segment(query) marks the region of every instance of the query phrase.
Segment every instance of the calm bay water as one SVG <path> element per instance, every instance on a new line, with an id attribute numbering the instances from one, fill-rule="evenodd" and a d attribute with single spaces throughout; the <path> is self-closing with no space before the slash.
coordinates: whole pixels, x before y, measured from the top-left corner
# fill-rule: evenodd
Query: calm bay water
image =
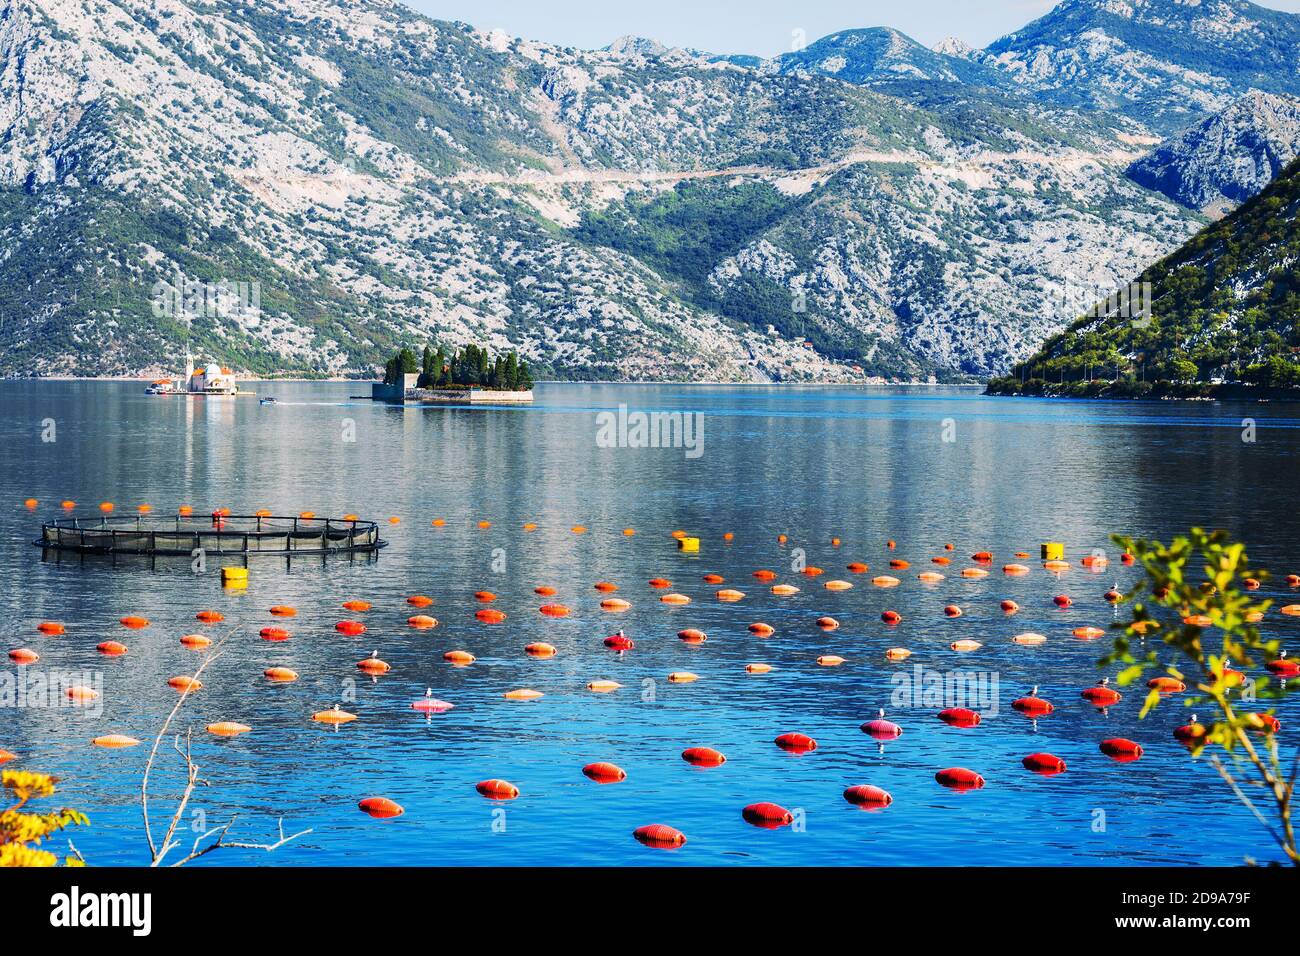
<path id="1" fill-rule="evenodd" d="M 970 390 L 542 385 L 531 409 L 396 409 L 348 399 L 362 385 L 259 384 L 283 403 L 145 397 L 139 383 L 0 383 L 0 621 L 7 646 L 37 649 L 41 667 L 102 672 L 103 714 L 47 708 L 0 709 L 0 746 L 21 755 L 17 766 L 59 774 L 63 802 L 89 812 L 93 824 L 72 837 L 92 865 L 147 863 L 137 792 L 149 742 L 176 698 L 165 682 L 198 666 L 180 635 L 238 630 L 183 711 L 205 779 L 186 827 L 210 828 L 238 811 L 237 840 L 271 839 L 277 818 L 314 832 L 274 853 L 228 850 L 204 861 L 249 864 L 1231 864 L 1278 855 L 1205 761 L 1191 761 L 1169 734 L 1188 714 L 1176 699 L 1139 722 L 1139 690 L 1105 713 L 1079 700 L 1108 641 L 1079 642 L 1070 629 L 1113 619 L 1102 592 L 1133 580 L 1107 536 L 1115 531 L 1166 538 L 1195 524 L 1229 528 L 1278 579 L 1300 570 L 1297 406 L 1060 402 L 982 398 Z M 45 556 L 30 543 L 64 498 L 89 517 L 105 499 L 127 514 L 146 501 L 161 515 L 180 506 L 402 519 L 382 530 L 391 543 L 376 559 L 256 559 L 246 591 L 223 591 L 215 561 L 197 577 L 187 562 Z M 997 674 L 999 711 L 970 731 L 946 727 L 927 708 L 891 708 L 895 676 L 916 666 Z M 597 411 L 703 411 L 703 452 L 598 447 Z M 1060 582 L 1037 565 L 1027 578 L 1004 578 L 995 567 L 1046 540 L 1063 540 L 1076 566 Z M 764 831 L 742 821 L 741 807 L 764 799 L 800 812 L 803 828 Z M 681 828 L 690 842 L 670 853 L 641 847 L 630 831 L 653 821 Z M 840 796 L 852 784 L 878 784 L 895 796 L 888 810 L 863 813 Z M 982 772 L 986 788 L 962 794 L 940 788 L 932 774 L 954 764 Z M 1034 725 L 1008 706 L 1034 683 L 1059 709 Z M 1127 735 L 1147 747 L 1142 761 L 1120 765 L 1098 753 L 1098 740 Z M 906 732 L 883 748 L 858 729 L 882 705 Z M 273 604 L 298 607 L 287 643 L 259 640 Z M 1019 758 L 1044 749 L 1066 759 L 1070 770 L 1051 779 L 1025 772 Z M 360 638 L 335 633 L 347 599 L 372 601 Z M 380 822 L 357 811 L 357 800 L 376 794 L 399 801 L 406 815 Z M 408 594 L 433 596 L 436 630 L 408 629 Z M 523 796 L 505 804 L 482 799 L 473 784 L 491 776 L 518 784 Z M 951 541 L 956 551 L 943 583 L 923 586 L 914 576 Z M 335 732 L 312 722 L 309 714 L 339 701 L 361 719 Z M 689 745 L 713 745 L 729 757 L 721 768 L 695 769 L 678 756 Z M 474 591 L 493 590 L 508 620 L 493 627 L 476 622 Z M 633 609 L 620 615 L 600 611 L 594 581 L 615 581 Z M 156 821 L 179 788 L 178 761 L 164 750 Z M 540 616 L 533 587 L 546 584 L 575 612 L 564 620 Z M 601 787 L 579 772 L 596 759 L 619 763 L 629 779 Z M 893 555 L 913 562 L 896 590 L 869 586 Z M 772 744 L 786 730 L 815 736 L 819 750 L 793 757 Z M 427 686 L 456 708 L 428 719 L 409 709 Z M 750 574 L 767 567 L 803 591 L 778 599 Z M 987 580 L 957 576 L 974 550 L 998 556 Z M 87 742 L 102 733 L 130 733 L 147 745 L 109 752 Z M 1300 620 L 1271 615 L 1268 627 L 1300 654 Z M 693 603 L 669 608 L 645 582 L 661 575 Z M 252 733 L 218 740 L 201 729 L 212 720 L 241 720 Z M 1097 547 L 1113 557 L 1104 576 L 1084 572 L 1077 559 Z M 376 648 L 394 670 L 366 679 L 354 665 Z M 716 602 L 710 571 L 748 595 L 737 605 Z M 828 574 L 816 581 L 791 571 L 796 547 Z M 601 645 L 620 626 L 637 642 L 621 659 Z M 261 671 L 275 664 L 298 670 L 297 683 L 269 686 Z M 700 554 L 679 554 L 669 531 L 699 533 Z M 560 649 L 552 660 L 529 659 L 522 647 L 543 639 Z M 110 637 L 130 645 L 126 657 L 103 659 L 94 647 Z M 453 647 L 472 651 L 478 663 L 456 670 L 441 659 Z M 537 702 L 508 702 L 501 694 L 525 686 L 545 692 Z M 1288 745 L 1300 712 L 1292 700 L 1279 709 Z M 674 636 L 685 626 L 707 631 L 708 643 L 688 647 Z M 602 696 L 584 688 L 594 678 L 618 679 L 624 688 Z M 34 630 L 42 619 L 65 622 L 67 635 L 47 638 Z M 126 613 L 149 617 L 149 629 L 129 632 L 116 623 Z M 1049 636 L 1041 648 L 1010 643 L 1023 630 Z M 224 625 L 200 625 L 193 616 L 207 607 L 224 613 Z M 985 643 L 974 655 L 949 649 L 958 637 Z M 820 581 L 851 577 L 854 590 L 827 592 Z M 905 664 L 884 660 L 891 645 L 915 651 Z M 761 619 L 777 629 L 764 641 L 746 631 Z M 1257 441 L 1242 442 L 1243 418 L 1257 421 Z M 838 669 L 815 665 L 821 653 L 847 658 Z M 701 675 L 695 684 L 668 683 L 678 669 Z M 827 634 L 813 624 L 825 613 L 843 624 Z M 1023 607 L 1008 620 L 997 606 L 1007 596 Z M 1063 590 L 1076 604 L 1063 613 L 1050 600 Z M 749 661 L 771 662 L 771 674 L 747 675 Z M 880 623 L 886 607 L 904 615 L 897 628 Z M 866 576 L 844 570 L 852 560 L 872 565 Z M 949 602 L 966 610 L 954 621 L 941 614 Z"/>

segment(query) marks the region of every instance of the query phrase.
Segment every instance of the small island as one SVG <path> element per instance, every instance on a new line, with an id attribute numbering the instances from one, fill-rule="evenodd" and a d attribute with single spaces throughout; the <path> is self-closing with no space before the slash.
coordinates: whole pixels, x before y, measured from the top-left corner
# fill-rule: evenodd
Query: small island
<path id="1" fill-rule="evenodd" d="M 527 364 L 513 351 L 493 357 L 487 349 L 471 344 L 458 351 L 453 349 L 449 354 L 441 345 L 435 349 L 426 344 L 419 359 L 410 348 L 404 348 L 386 363 L 384 381 L 372 385 L 372 399 L 397 404 L 521 404 L 533 401 L 533 379 Z"/>

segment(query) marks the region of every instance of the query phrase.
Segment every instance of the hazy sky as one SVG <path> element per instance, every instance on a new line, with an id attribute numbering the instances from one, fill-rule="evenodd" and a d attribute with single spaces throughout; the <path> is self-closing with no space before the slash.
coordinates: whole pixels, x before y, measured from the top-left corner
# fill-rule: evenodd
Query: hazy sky
<path id="1" fill-rule="evenodd" d="M 672 46 L 686 46 L 719 53 L 748 53 L 770 56 L 790 49 L 793 30 L 803 29 L 809 42 L 844 28 L 883 26 L 898 28 L 928 46 L 951 34 L 979 47 L 1046 13 L 1055 0 L 779 0 L 526 0 L 404 0 L 410 6 L 435 18 L 465 21 L 484 29 L 500 28 L 510 34 L 570 46 L 598 48 L 624 33 L 650 37 Z M 1260 5 L 1300 14 L 1300 0 L 1263 0 Z"/>

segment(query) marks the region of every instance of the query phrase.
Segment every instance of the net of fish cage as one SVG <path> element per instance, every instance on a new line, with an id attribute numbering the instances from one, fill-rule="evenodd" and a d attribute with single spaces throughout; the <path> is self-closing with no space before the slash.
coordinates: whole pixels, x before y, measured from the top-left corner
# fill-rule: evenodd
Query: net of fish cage
<path id="1" fill-rule="evenodd" d="M 374 552 L 385 546 L 376 522 L 353 519 L 251 515 L 180 516 L 169 518 L 142 515 L 87 518 L 63 518 L 43 523 L 41 538 L 32 543 L 45 549 L 105 554 L 168 555 L 192 555 L 197 549 L 210 554 L 260 554 L 293 555 Z"/>

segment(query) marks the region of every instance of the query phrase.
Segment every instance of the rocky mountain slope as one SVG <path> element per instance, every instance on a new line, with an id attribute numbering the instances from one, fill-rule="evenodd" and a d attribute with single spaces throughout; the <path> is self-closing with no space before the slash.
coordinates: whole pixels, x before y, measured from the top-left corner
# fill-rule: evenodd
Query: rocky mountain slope
<path id="1" fill-rule="evenodd" d="M 817 40 L 801 50 L 783 54 L 769 61 L 769 68 L 784 73 L 829 75 L 854 84 L 887 83 L 900 80 L 963 83 L 997 87 L 1008 82 L 1003 74 L 966 56 L 951 56 L 941 50 L 931 50 L 897 30 L 886 28 L 867 28 L 842 31 Z"/>
<path id="2" fill-rule="evenodd" d="M 624 44 L 616 51 L 578 52 L 428 20 L 389 0 L 3 0 L 0 28 L 0 374 L 125 374 L 170 368 L 186 335 L 197 351 L 251 372 L 367 373 L 398 345 L 430 340 L 518 349 L 540 376 L 749 380 L 852 380 L 998 373 L 1078 311 L 1069 302 L 1111 287 L 1194 232 L 1198 216 L 1125 178 L 1124 169 L 1156 141 L 1137 124 L 1045 105 L 1021 110 L 940 88 L 906 99 L 816 75 L 755 69 L 690 53 Z"/>
<path id="3" fill-rule="evenodd" d="M 1300 151 L 1300 99 L 1256 92 L 1247 95 L 1222 111 L 1170 138 L 1129 168 L 1130 177 L 1151 189 L 1155 189 L 1192 208 L 1200 209 L 1212 216 L 1220 216 L 1262 190 Z"/>
<path id="4" fill-rule="evenodd" d="M 1264 191 L 1200 233 L 1178 251 L 1142 272 L 1135 281 L 1150 284 L 1150 316 L 1136 314 L 1133 308 L 1103 306 L 1048 340 L 1039 352 L 990 385 L 991 392 L 1005 394 L 1140 395 L 1154 393 L 1202 394 L 1218 383 L 1243 383 L 1286 389 L 1300 388 L 1300 160 L 1293 161 Z"/>

